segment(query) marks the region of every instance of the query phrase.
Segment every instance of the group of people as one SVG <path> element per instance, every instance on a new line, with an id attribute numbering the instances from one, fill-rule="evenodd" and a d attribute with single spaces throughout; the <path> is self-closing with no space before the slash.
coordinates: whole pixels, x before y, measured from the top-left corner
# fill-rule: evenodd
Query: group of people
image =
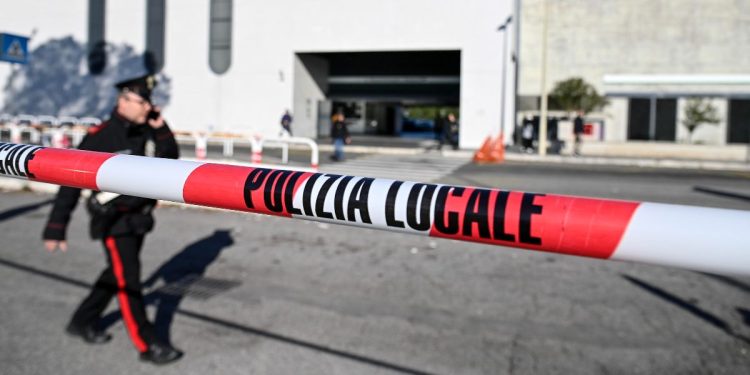
<path id="1" fill-rule="evenodd" d="M 344 144 L 348 144 L 351 143 L 351 139 L 343 112 L 339 110 L 331 118 L 331 122 L 330 135 L 334 145 L 334 152 L 331 156 L 331 160 L 336 161 L 344 161 Z M 291 126 L 293 119 L 289 110 L 286 110 L 280 121 L 280 137 L 292 137 L 292 132 Z"/>
<path id="2" fill-rule="evenodd" d="M 343 111 L 338 110 L 331 118 L 330 136 L 333 142 L 334 148 L 334 152 L 331 156 L 332 161 L 344 161 L 344 145 L 351 143 L 351 138 Z M 292 131 L 291 126 L 293 118 L 287 109 L 280 120 L 281 131 L 280 129 L 280 137 L 292 137 Z"/>
<path id="3" fill-rule="evenodd" d="M 536 128 L 534 119 L 530 116 L 526 116 L 523 121 L 521 127 L 521 150 L 528 153 L 535 153 L 534 139 L 539 137 L 536 134 L 537 128 Z M 573 156 L 581 156 L 582 137 L 585 130 L 583 116 L 584 115 L 583 111 L 578 111 L 573 121 L 573 129 L 574 141 Z M 555 126 L 553 127 L 555 134 L 548 134 L 548 136 L 552 136 L 553 139 L 557 139 L 556 130 L 557 132 L 557 120 L 555 117 L 552 122 Z"/>

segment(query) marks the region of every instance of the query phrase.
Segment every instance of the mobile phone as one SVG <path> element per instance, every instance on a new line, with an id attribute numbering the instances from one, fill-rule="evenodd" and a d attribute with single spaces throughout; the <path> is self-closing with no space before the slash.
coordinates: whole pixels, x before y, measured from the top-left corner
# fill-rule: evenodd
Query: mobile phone
<path id="1" fill-rule="evenodd" d="M 159 118 L 160 116 L 160 112 L 152 110 L 148 113 L 148 114 L 147 118 L 150 120 L 155 120 Z"/>

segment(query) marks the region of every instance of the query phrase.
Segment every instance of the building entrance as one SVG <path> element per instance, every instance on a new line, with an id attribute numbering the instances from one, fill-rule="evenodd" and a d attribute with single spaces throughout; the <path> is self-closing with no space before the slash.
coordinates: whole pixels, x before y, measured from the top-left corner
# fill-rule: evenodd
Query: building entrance
<path id="1" fill-rule="evenodd" d="M 313 97 L 316 104 L 315 124 L 310 124 L 319 139 L 329 136 L 331 115 L 340 111 L 345 115 L 350 133 L 378 136 L 408 137 L 412 136 L 429 137 L 434 123 L 432 116 L 424 117 L 429 111 L 409 111 L 413 108 L 450 108 L 457 112 L 460 94 L 460 51 L 395 51 L 385 52 L 298 53 L 295 71 L 295 108 L 303 109 Z"/>

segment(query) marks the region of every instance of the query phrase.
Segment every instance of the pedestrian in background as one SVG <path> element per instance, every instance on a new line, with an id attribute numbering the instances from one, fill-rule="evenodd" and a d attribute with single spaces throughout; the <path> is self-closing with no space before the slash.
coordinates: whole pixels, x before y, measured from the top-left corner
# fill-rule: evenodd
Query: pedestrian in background
<path id="1" fill-rule="evenodd" d="M 341 111 L 332 116 L 331 136 L 334 144 L 334 153 L 331 158 L 335 161 L 344 161 L 344 144 L 349 144 L 351 141 L 344 115 Z"/>
<path id="2" fill-rule="evenodd" d="M 454 150 L 458 149 L 459 139 L 459 125 L 457 117 L 454 113 L 450 112 L 448 115 L 444 124 L 445 129 L 444 130 L 448 139 L 448 141 L 452 146 Z"/>
<path id="3" fill-rule="evenodd" d="M 292 135 L 291 125 L 293 119 L 289 111 L 290 110 L 285 110 L 285 112 L 280 121 L 280 126 L 281 124 L 282 129 L 280 133 L 280 137 L 291 137 Z"/>
<path id="4" fill-rule="evenodd" d="M 573 128 L 575 140 L 574 141 L 574 153 L 573 151 L 574 156 L 581 156 L 582 136 L 584 132 L 584 127 L 583 112 L 579 110 L 574 120 L 574 126 Z"/>
<path id="5" fill-rule="evenodd" d="M 529 153 L 533 153 L 534 151 L 533 143 L 534 133 L 534 124 L 533 120 L 530 116 L 526 116 L 523 121 L 523 124 L 521 132 L 522 140 L 522 151 Z"/>
<path id="6" fill-rule="evenodd" d="M 124 323 L 130 337 L 142 360 L 158 364 L 166 364 L 177 360 L 184 354 L 156 336 L 155 329 L 147 318 L 142 294 L 140 256 L 145 235 L 155 226 L 152 211 L 157 202 L 151 199 L 93 191 L 87 201 L 87 209 L 91 215 L 90 230 L 91 237 L 102 241 L 107 261 L 107 266 L 94 284 L 89 294 L 78 307 L 66 329 L 68 334 L 82 339 L 88 344 L 102 344 L 111 340 L 111 335 L 98 328 L 102 314 L 113 297 L 117 296 Z M 90 129 L 78 149 L 144 156 L 146 141 L 151 140 L 155 143 L 155 157 L 178 159 L 179 150 L 173 134 L 161 115 L 160 110 L 151 103 L 151 93 L 156 83 L 154 77 L 149 75 L 125 81 L 115 85 L 120 91 L 110 119 Z M 50 252 L 67 250 L 66 230 L 81 193 L 81 188 L 60 187 L 43 234 L 45 248 Z"/>

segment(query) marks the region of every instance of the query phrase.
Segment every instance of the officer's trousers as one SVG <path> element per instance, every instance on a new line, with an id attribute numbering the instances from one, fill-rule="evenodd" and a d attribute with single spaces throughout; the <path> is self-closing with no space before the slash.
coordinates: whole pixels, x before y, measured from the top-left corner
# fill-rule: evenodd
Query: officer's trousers
<path id="1" fill-rule="evenodd" d="M 109 266 L 103 271 L 94 285 L 90 293 L 83 301 L 74 314 L 71 323 L 81 326 L 87 326 L 94 325 L 100 318 L 112 298 L 117 297 L 125 326 L 134 345 L 139 352 L 145 352 L 149 345 L 157 340 L 154 327 L 148 320 L 146 315 L 142 292 L 140 262 L 139 258 L 144 236 L 140 235 L 128 235 L 130 236 L 107 237 L 103 240 Z"/>

